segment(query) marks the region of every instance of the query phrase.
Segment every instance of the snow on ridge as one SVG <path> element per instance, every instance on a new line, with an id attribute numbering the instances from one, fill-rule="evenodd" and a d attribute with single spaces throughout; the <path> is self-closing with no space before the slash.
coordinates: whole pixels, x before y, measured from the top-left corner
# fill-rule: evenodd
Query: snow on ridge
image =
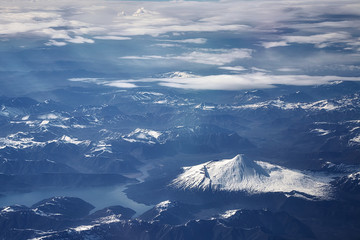
<path id="1" fill-rule="evenodd" d="M 201 109 L 206 111 L 215 110 L 216 108 L 215 106 L 207 105 L 202 103 L 197 105 L 193 108 L 197 109 Z"/>
<path id="2" fill-rule="evenodd" d="M 81 232 L 90 230 L 97 226 L 100 226 L 100 224 L 95 224 L 93 225 L 82 225 L 77 227 L 71 228 L 73 230 L 77 232 Z"/>
<path id="3" fill-rule="evenodd" d="M 67 143 L 76 144 L 76 145 L 83 144 L 88 145 L 90 144 L 90 140 L 79 140 L 76 138 L 72 138 L 68 136 L 64 135 L 59 139 L 57 139 L 46 141 L 35 141 L 33 136 L 27 134 L 23 132 L 16 132 L 18 133 L 11 134 L 4 138 L 0 138 L 0 149 L 2 149 L 8 147 L 19 149 L 23 149 L 33 147 L 43 147 L 47 144 L 60 141 Z"/>
<path id="4" fill-rule="evenodd" d="M 327 197 L 329 184 L 330 179 L 317 178 L 296 170 L 292 170 L 265 162 L 255 161 L 244 159 L 242 155 L 238 155 L 231 159 L 226 159 L 218 161 L 212 161 L 197 165 L 183 168 L 184 172 L 171 182 L 170 186 L 180 189 L 191 189 L 225 191 L 245 191 L 252 194 L 270 192 L 289 192 L 296 191 L 319 197 Z"/>
<path id="5" fill-rule="evenodd" d="M 23 149 L 35 146 L 43 146 L 47 143 L 45 142 L 40 142 L 34 141 L 34 137 L 30 136 L 23 132 L 19 132 L 17 133 L 11 134 L 4 138 L 0 138 L 0 149 L 2 149 L 6 147 L 10 147 L 19 149 Z"/>
<path id="6" fill-rule="evenodd" d="M 74 128 L 78 128 L 82 129 L 87 128 L 87 126 L 78 124 L 73 124 L 72 127 Z"/>
<path id="7" fill-rule="evenodd" d="M 302 102 L 294 103 L 289 103 L 279 99 L 275 100 L 273 100 L 251 104 L 242 105 L 234 107 L 234 108 L 245 109 L 255 109 L 262 108 L 275 107 L 286 110 L 300 109 L 307 110 L 323 110 L 330 111 L 339 109 L 342 106 L 337 104 L 331 103 L 327 100 L 321 100 L 316 102 L 310 103 L 300 103 Z"/>
<path id="8" fill-rule="evenodd" d="M 1 211 L 3 213 L 15 212 L 15 210 L 10 206 L 6 206 L 8 207 L 4 207 Z"/>
<path id="9" fill-rule="evenodd" d="M 359 180 L 360 178 L 360 171 L 358 172 L 356 172 L 348 175 L 348 178 L 352 180 Z M 358 183 L 360 186 L 360 181 Z"/>
<path id="10" fill-rule="evenodd" d="M 44 120 L 52 120 L 57 119 L 60 117 L 55 114 L 51 113 L 48 114 L 41 115 L 37 118 Z"/>
<path id="11" fill-rule="evenodd" d="M 72 138 L 68 136 L 64 135 L 59 139 L 64 142 L 73 144 L 78 145 L 83 144 L 88 145 L 90 144 L 90 140 L 79 140 L 76 138 Z"/>
<path id="12" fill-rule="evenodd" d="M 228 210 L 224 212 L 224 213 L 220 215 L 220 217 L 225 219 L 228 218 L 229 218 L 235 215 L 240 209 L 235 209 L 233 210 Z"/>
<path id="13" fill-rule="evenodd" d="M 121 219 L 118 217 L 121 217 L 121 214 L 117 215 L 112 215 L 104 217 L 102 217 L 96 220 L 95 222 L 98 223 L 103 224 L 107 224 L 121 222 Z"/>
<path id="14" fill-rule="evenodd" d="M 41 121 L 42 122 L 38 125 L 40 126 L 44 126 L 48 124 L 49 124 L 49 120 L 45 120 Z"/>
<path id="15" fill-rule="evenodd" d="M 330 134 L 331 132 L 332 131 L 318 128 L 316 129 L 312 129 L 311 132 L 319 134 L 317 135 L 319 136 L 324 136 Z"/>
<path id="16" fill-rule="evenodd" d="M 95 144 L 94 145 L 90 151 L 90 154 L 85 154 L 85 157 L 91 157 L 98 156 L 102 154 L 107 153 L 112 154 L 112 145 L 105 142 L 105 141 L 102 140 Z"/>
<path id="17" fill-rule="evenodd" d="M 301 110 L 318 111 L 323 110 L 328 111 L 332 111 L 342 109 L 346 107 L 354 107 L 358 106 L 359 96 L 357 95 L 350 99 L 348 96 L 338 100 L 321 100 L 314 102 L 305 103 L 303 102 L 290 103 L 279 99 L 260 102 L 249 104 L 234 106 L 229 107 L 235 109 L 254 109 L 274 107 L 286 110 L 303 109 Z"/>
<path id="18" fill-rule="evenodd" d="M 155 142 L 152 140 L 158 140 L 158 138 L 164 133 L 162 133 L 158 131 L 138 128 L 128 134 L 123 136 L 123 138 L 125 141 L 134 142 L 145 142 L 154 144 Z"/>
<path id="19" fill-rule="evenodd" d="M 167 209 L 174 204 L 169 200 L 167 200 L 162 202 L 161 202 L 156 205 L 155 208 L 160 212 L 161 212 Z"/>
<path id="20" fill-rule="evenodd" d="M 42 211 L 37 208 L 31 210 L 33 211 L 33 212 L 38 215 L 41 216 L 49 217 L 50 216 L 60 216 L 63 214 L 57 213 L 46 213 Z"/>
<path id="21" fill-rule="evenodd" d="M 349 144 L 351 145 L 356 144 L 360 144 L 360 135 L 358 135 L 349 140 Z"/>

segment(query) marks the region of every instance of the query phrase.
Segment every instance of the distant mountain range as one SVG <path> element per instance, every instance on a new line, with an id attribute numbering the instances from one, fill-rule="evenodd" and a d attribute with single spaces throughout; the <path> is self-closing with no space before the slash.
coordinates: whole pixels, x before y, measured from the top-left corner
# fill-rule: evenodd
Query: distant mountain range
<path id="1" fill-rule="evenodd" d="M 56 190 L 72 193 L 82 190 L 108 189 L 108 196 L 123 194 L 137 204 L 146 204 L 143 212 L 128 205 L 97 206 L 97 202 L 90 204 L 80 199 L 63 196 L 42 200 L 38 196 L 33 206 L 3 206 L 0 215 L 0 239 L 119 239 L 119 235 L 126 239 L 266 239 L 342 239 L 356 239 L 359 235 L 359 196 L 360 118 L 359 103 L 360 85 L 355 82 L 335 82 L 329 85 L 309 86 L 279 86 L 269 89 L 233 91 L 198 91 L 153 87 L 150 91 L 147 87 L 122 90 L 92 87 L 87 88 L 71 87 L 19 97 L 0 97 L 0 199 L 7 200 L 27 194 Z"/>

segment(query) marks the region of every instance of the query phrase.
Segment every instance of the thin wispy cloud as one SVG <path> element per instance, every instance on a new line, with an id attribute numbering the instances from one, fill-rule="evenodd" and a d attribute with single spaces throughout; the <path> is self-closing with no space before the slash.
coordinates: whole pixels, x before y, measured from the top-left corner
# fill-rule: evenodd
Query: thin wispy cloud
<path id="1" fill-rule="evenodd" d="M 246 71 L 247 69 L 241 66 L 222 66 L 224 67 L 219 67 L 219 69 L 231 71 L 236 72 Z"/>
<path id="2" fill-rule="evenodd" d="M 355 0 L 342 1 L 324 0 L 315 2 L 308 0 L 278 1 L 268 0 L 249 1 L 245 0 L 213 1 L 104 1 L 100 0 L 82 1 L 28 0 L 14 0 L 0 2 L 0 40 L 7 41 L 26 38 L 38 47 L 40 45 L 50 51 L 56 49 L 73 50 L 72 54 L 79 58 L 84 71 L 108 74 L 126 73 L 127 78 L 147 77 L 147 81 L 158 81 L 162 86 L 201 89 L 215 89 L 271 87 L 277 84 L 315 84 L 328 81 L 326 77 L 345 75 L 339 80 L 352 80 L 348 76 L 357 77 L 360 73 L 358 68 L 360 53 L 360 3 Z M 169 81 L 161 79 L 150 78 L 159 73 L 179 70 L 188 71 L 203 75 Z M 127 87 L 137 87 L 136 82 L 120 80 L 115 84 L 113 80 L 110 86 Z M 96 84 L 105 85 L 110 83 L 104 79 L 97 79 Z M 64 68 L 68 66 L 54 64 L 53 67 Z M 57 59 L 54 55 L 54 62 L 61 62 L 65 59 Z M 19 48 L 25 42 L 19 41 Z M 86 47 L 80 50 L 80 44 Z M 33 63 L 32 67 L 41 65 Z M 225 75 L 214 75 L 220 72 Z M 116 49 L 109 49 L 116 45 Z M 273 75 L 282 73 L 287 75 Z"/>
<path id="3" fill-rule="evenodd" d="M 126 40 L 131 40 L 131 38 L 129 37 L 115 36 L 111 36 L 107 35 L 105 36 L 97 36 L 93 37 L 94 39 L 105 40 L 121 40 L 119 41 Z"/>
<path id="4" fill-rule="evenodd" d="M 296 72 L 300 71 L 300 69 L 287 67 L 282 67 L 284 68 L 278 68 L 277 71 L 284 72 Z"/>
<path id="5" fill-rule="evenodd" d="M 315 44 L 317 47 L 322 48 L 333 44 L 340 43 L 347 43 L 349 42 L 351 37 L 349 33 L 345 32 L 335 32 L 331 33 L 319 34 L 307 36 L 286 36 L 284 37 L 285 41 L 290 43 L 309 44 Z"/>
<path id="6" fill-rule="evenodd" d="M 263 41 L 262 46 L 266 48 L 279 47 L 287 46 L 289 45 L 288 42 L 284 41 L 281 41 L 277 42 L 264 42 Z"/>
<path id="7" fill-rule="evenodd" d="M 200 44 L 205 44 L 207 41 L 207 39 L 203 38 L 195 38 L 193 39 L 189 39 L 173 40 L 162 40 L 160 41 L 168 42 L 181 43 L 185 43 Z"/>
<path id="8" fill-rule="evenodd" d="M 66 42 L 62 42 L 54 40 L 50 40 L 46 43 L 44 44 L 47 46 L 55 46 L 59 47 L 67 45 L 67 44 Z"/>
<path id="9" fill-rule="evenodd" d="M 112 80 L 101 78 L 70 78 L 69 81 L 76 82 L 80 82 L 91 83 L 99 85 L 112 87 L 123 88 L 134 88 L 138 87 L 136 84 L 129 82 L 121 80 Z"/>
<path id="10" fill-rule="evenodd" d="M 299 35 L 286 36 L 281 34 L 279 40 L 271 39 L 259 39 L 266 48 L 286 46 L 290 43 L 310 43 L 320 47 L 328 46 L 337 42 L 353 42 L 353 32 L 358 31 L 359 20 L 333 21 L 329 19 L 324 19 L 324 15 L 360 15 L 359 4 L 356 0 L 343 2 L 330 0 L 314 2 L 303 0 L 289 2 L 267 1 L 263 0 L 255 1 L 188 2 L 184 1 L 170 2 L 134 2 L 130 3 L 126 2 L 83 1 L 73 2 L 45 1 L 32 2 L 16 0 L 11 2 L 4 2 L 0 4 L 2 10 L 0 14 L 0 34 L 10 36 L 19 34 L 42 35 L 65 42 L 69 39 L 68 43 L 77 42 L 78 37 L 114 40 L 121 40 L 125 37 L 143 35 L 150 35 L 154 37 L 171 32 L 216 32 L 220 31 L 262 33 L 262 37 L 267 36 L 263 33 L 279 33 L 278 28 L 285 28 L 294 29 Z M 201 44 L 205 43 L 203 37 L 185 40 L 174 40 L 175 42 Z M 348 32 L 333 31 L 344 27 Z M 313 19 L 307 23 L 300 21 L 305 18 Z M 89 41 L 81 41 L 88 44 Z"/>
<path id="11" fill-rule="evenodd" d="M 321 76 L 299 75 L 279 75 L 269 74 L 262 72 L 253 72 L 255 73 L 237 74 L 239 75 L 228 74 L 200 76 L 189 74 L 176 74 L 161 78 L 151 78 L 123 80 L 107 80 L 95 78 L 88 78 L 68 79 L 71 81 L 80 81 L 102 85 L 122 88 L 133 87 L 137 87 L 136 83 L 156 82 L 161 86 L 175 88 L 201 90 L 234 90 L 253 89 L 272 88 L 278 85 L 310 86 L 315 85 L 328 84 L 334 81 L 360 81 L 360 77 Z"/>
<path id="12" fill-rule="evenodd" d="M 158 44 L 153 44 L 153 46 L 157 46 L 166 48 L 175 47 L 181 47 L 181 46 L 180 44 L 168 43 L 156 43 Z"/>
<path id="13" fill-rule="evenodd" d="M 180 55 L 168 55 L 162 56 L 156 55 L 134 56 L 127 56 L 119 57 L 120 59 L 137 60 L 179 60 L 188 62 L 192 62 L 201 64 L 216 65 L 220 66 L 225 64 L 230 63 L 236 60 L 241 59 L 251 58 L 251 55 L 253 50 L 249 49 L 199 49 L 192 52 L 185 53 Z"/>

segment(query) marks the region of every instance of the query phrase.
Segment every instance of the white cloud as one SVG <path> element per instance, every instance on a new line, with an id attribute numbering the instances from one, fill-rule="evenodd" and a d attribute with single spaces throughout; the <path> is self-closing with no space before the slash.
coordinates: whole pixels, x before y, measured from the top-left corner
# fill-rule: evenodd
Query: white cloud
<path id="1" fill-rule="evenodd" d="M 170 58 L 170 57 L 155 55 L 146 55 L 144 56 L 129 56 L 119 57 L 120 59 L 137 60 L 147 60 L 162 59 L 166 59 Z"/>
<path id="2" fill-rule="evenodd" d="M 179 47 L 182 45 L 170 43 L 160 43 L 158 44 L 153 44 L 154 46 L 165 47 L 163 48 L 168 47 Z"/>
<path id="3" fill-rule="evenodd" d="M 158 14 L 157 12 L 148 10 L 143 7 L 142 7 L 138 9 L 131 15 L 137 17 L 147 15 L 151 15 Z"/>
<path id="4" fill-rule="evenodd" d="M 204 90 L 232 90 L 251 89 L 272 88 L 280 84 L 284 85 L 307 86 L 324 84 L 328 84 L 334 81 L 360 81 L 360 77 L 321 76 L 299 75 L 278 75 L 268 74 L 261 72 L 250 73 L 238 75 L 231 75 L 227 74 L 203 76 L 199 76 L 182 72 L 176 72 L 176 73 L 168 75 L 162 78 L 148 78 L 133 80 L 135 79 L 125 80 L 108 80 L 96 78 L 82 78 L 68 79 L 71 81 L 79 81 L 114 87 L 127 88 L 138 87 L 135 83 L 157 82 L 159 85 L 168 87 L 185 89 Z"/>
<path id="5" fill-rule="evenodd" d="M 12 2 L 0 3 L 0 8 L 4 9 L 0 14 L 0 34 L 15 35 L 20 33 L 35 34 L 39 32 L 49 35 L 53 38 L 67 38 L 73 34 L 80 36 L 84 34 L 90 34 L 122 36 L 147 35 L 157 36 L 157 35 L 169 32 L 191 32 L 236 31 L 247 30 L 249 27 L 243 24 L 238 24 L 233 21 L 227 23 L 223 23 L 211 21 L 204 21 L 202 18 L 207 9 L 212 9 L 214 4 L 213 2 L 209 8 L 206 3 L 194 2 L 190 3 L 180 2 L 161 2 L 154 4 L 150 2 L 127 3 L 121 2 L 98 2 L 102 5 L 96 5 L 88 6 L 88 2 L 81 1 L 75 2 L 70 2 L 42 1 L 32 2 L 30 7 L 25 1 L 16 0 Z M 203 44 L 207 40 L 200 38 L 194 39 L 184 40 L 183 43 L 188 43 Z M 119 15 L 114 9 L 122 8 Z M 222 15 L 227 8 L 221 7 L 223 13 L 218 12 Z M 184 15 L 185 11 L 189 13 Z M 212 13 L 214 16 L 218 13 Z"/>
<path id="6" fill-rule="evenodd" d="M 82 37 L 83 36 L 77 36 L 73 38 L 72 38 L 66 41 L 73 43 L 79 44 L 84 43 L 94 43 L 94 40 Z"/>
<path id="7" fill-rule="evenodd" d="M 281 41 L 277 42 L 263 42 L 262 45 L 263 47 L 268 48 L 277 47 L 284 46 L 288 46 L 289 44 L 285 41 Z"/>
<path id="8" fill-rule="evenodd" d="M 162 56 L 156 55 L 134 56 L 129 56 L 119 57 L 120 59 L 139 60 L 179 60 L 203 64 L 214 65 L 218 65 L 220 66 L 234 61 L 240 59 L 251 58 L 251 53 L 252 55 L 253 50 L 249 49 L 239 49 L 199 49 L 195 51 L 178 55 L 168 55 Z"/>
<path id="9" fill-rule="evenodd" d="M 266 0 L 249 1 L 245 0 L 208 2 L 184 1 L 180 2 L 122 1 L 104 1 L 100 0 L 82 1 L 70 1 L 38 0 L 30 3 L 26 0 L 14 0 L 10 1 L 0 1 L 0 38 L 12 40 L 13 37 L 29 36 L 50 47 L 60 47 L 69 44 L 79 44 L 94 43 L 96 39 L 103 40 L 125 40 L 136 39 L 134 48 L 126 49 L 123 60 L 140 60 L 125 63 L 126 66 L 133 63 L 141 72 L 142 60 L 149 60 L 147 64 L 168 62 L 179 64 L 183 61 L 195 64 L 185 64 L 190 71 L 200 67 L 205 71 L 213 67 L 228 71 L 223 73 L 255 73 L 261 70 L 250 68 L 246 69 L 241 66 L 230 66 L 236 64 L 247 66 L 255 65 L 267 69 L 276 69 L 277 73 L 301 73 L 301 71 L 280 66 L 291 66 L 305 70 L 309 73 L 323 73 L 326 66 L 345 65 L 358 65 L 359 56 L 351 55 L 356 51 L 360 51 L 359 38 L 359 20 L 354 18 L 360 15 L 359 1 L 353 0 L 344 1 L 326 0 L 317 1 L 303 0 L 282 1 Z M 336 51 L 332 49 L 317 49 L 296 55 L 290 52 L 294 44 L 312 44 L 312 47 L 323 48 L 329 46 L 343 46 L 346 51 Z M 205 80 L 209 80 L 209 87 L 222 88 L 216 84 L 216 76 L 204 79 L 202 88 L 207 88 Z M 165 82 L 161 80 L 162 84 L 190 87 L 196 87 L 186 82 Z M 243 80 L 243 86 L 273 86 L 268 84 L 251 84 Z M 150 46 L 159 52 L 144 53 L 143 49 Z M 114 64 L 111 53 L 105 57 L 109 64 Z M 256 52 L 243 47 L 258 49 L 259 44 L 268 50 L 261 49 Z M 117 86 L 134 87 L 118 81 Z M 144 35 L 161 36 L 155 39 L 148 36 L 142 37 L 132 37 Z M 194 48 L 194 44 L 206 44 L 201 48 Z M 345 75 L 345 70 L 339 70 L 337 74 Z M 229 75 L 226 79 L 235 79 L 234 75 Z M 285 46 L 289 52 L 278 49 Z M 193 77 L 194 85 L 200 79 Z M 344 21 L 338 16 L 348 16 Z M 274 75 L 269 74 L 263 77 L 270 78 Z M 215 47 L 225 49 L 205 49 Z M 204 63 L 209 66 L 197 66 Z M 236 81 L 235 86 L 241 87 Z M 288 84 L 293 84 L 290 79 Z"/>
<path id="10" fill-rule="evenodd" d="M 247 89 L 270 88 L 277 84 L 306 86 L 331 83 L 329 82 L 338 80 L 353 81 L 360 81 L 360 77 L 350 77 L 328 76 L 291 75 L 273 75 L 262 73 L 250 73 L 252 74 L 234 75 L 215 75 L 198 77 L 169 79 L 157 79 L 160 81 L 159 85 L 170 87 L 187 89 L 210 90 L 234 90 Z"/>
<path id="11" fill-rule="evenodd" d="M 69 35 L 68 31 L 62 30 L 55 30 L 51 28 L 46 28 L 39 31 L 39 32 L 49 36 L 50 38 L 55 39 L 71 39 L 71 37 Z"/>
<path id="12" fill-rule="evenodd" d="M 134 88 L 138 87 L 138 86 L 132 83 L 125 82 L 119 81 L 112 81 L 112 82 L 104 84 L 104 85 L 109 86 L 120 88 Z"/>
<path id="13" fill-rule="evenodd" d="M 247 70 L 247 69 L 241 66 L 232 66 L 234 67 L 228 66 L 222 66 L 224 67 L 219 67 L 219 69 L 227 70 L 237 72 L 243 71 Z"/>
<path id="14" fill-rule="evenodd" d="M 294 68 L 285 67 L 281 68 L 278 68 L 277 71 L 285 72 L 289 72 L 300 71 L 300 69 Z"/>
<path id="15" fill-rule="evenodd" d="M 173 59 L 176 59 L 191 62 L 213 65 L 222 65 L 233 62 L 234 60 L 247 58 L 251 58 L 252 49 L 224 49 L 212 50 L 208 49 L 210 50 L 202 50 L 194 51 L 190 53 L 184 54 L 180 56 L 173 57 Z"/>
<path id="16" fill-rule="evenodd" d="M 76 82 L 80 82 L 91 83 L 99 85 L 114 87 L 121 88 L 134 88 L 139 87 L 133 83 L 121 80 L 112 80 L 101 78 L 70 78 L 69 81 Z"/>
<path id="17" fill-rule="evenodd" d="M 331 33 L 319 34 L 307 36 L 287 36 L 283 37 L 285 41 L 291 43 L 310 44 L 314 44 L 318 47 L 321 48 L 325 47 L 334 43 L 344 42 L 348 42 L 351 37 L 349 33 L 345 32 L 335 32 Z"/>
<path id="18" fill-rule="evenodd" d="M 102 78 L 71 78 L 67 80 L 70 80 L 68 81 L 79 82 L 94 83 L 99 83 L 101 82 L 102 84 L 103 80 Z"/>
<path id="19" fill-rule="evenodd" d="M 161 40 L 164 41 L 169 42 L 182 43 L 186 43 L 201 44 L 205 44 L 207 41 L 207 39 L 203 38 L 193 38 L 195 39 L 190 39 L 174 40 Z"/>
<path id="20" fill-rule="evenodd" d="M 58 46 L 58 47 L 67 45 L 67 43 L 65 42 L 61 42 L 53 40 L 48 40 L 50 41 L 44 44 L 47 46 Z"/>
<path id="21" fill-rule="evenodd" d="M 129 37 L 117 36 L 113 36 L 108 35 L 104 36 L 97 36 L 93 37 L 94 39 L 105 40 L 131 40 L 131 38 Z"/>
<path id="22" fill-rule="evenodd" d="M 251 67 L 251 70 L 257 72 L 271 72 L 268 70 L 264 69 L 255 67 Z"/>
<path id="23" fill-rule="evenodd" d="M 282 41 L 268 42 L 262 42 L 262 46 L 266 48 L 280 47 L 284 46 L 288 46 L 292 43 L 303 44 L 313 44 L 318 48 L 322 48 L 341 43 L 349 45 L 353 45 L 357 41 L 347 32 L 342 31 L 340 32 L 335 32 L 318 34 L 308 35 L 303 35 L 283 36 L 281 37 Z"/>
<path id="24" fill-rule="evenodd" d="M 156 4 L 150 1 L 129 2 L 119 1 L 63 1 L 47 0 L 31 1 L 18 0 L 0 2 L 0 33 L 8 37 L 20 34 L 41 35 L 47 36 L 52 39 L 60 39 L 64 41 L 71 38 L 70 43 L 89 43 L 90 41 L 81 41 L 76 37 L 90 38 L 95 35 L 99 39 L 119 40 L 123 37 L 139 35 L 147 35 L 156 36 L 167 33 L 231 31 L 237 33 L 254 33 L 265 48 L 285 46 L 290 43 L 311 43 L 321 48 L 338 42 L 353 43 L 357 42 L 353 36 L 357 36 L 359 21 L 350 19 L 341 21 L 330 19 L 326 19 L 325 15 L 350 15 L 355 16 L 360 14 L 360 5 L 357 0 L 342 1 L 326 0 L 314 2 L 309 0 L 277 1 L 259 0 L 255 2 L 242 0 L 232 1 L 207 2 L 185 1 L 155 2 Z M 207 40 L 202 38 L 175 40 L 179 43 L 186 43 L 203 44 Z M 285 36 L 279 29 L 294 29 L 297 35 Z M 304 22 L 305 18 L 313 21 Z M 104 39 L 100 37 L 110 35 Z M 274 38 L 274 32 L 278 38 Z"/>

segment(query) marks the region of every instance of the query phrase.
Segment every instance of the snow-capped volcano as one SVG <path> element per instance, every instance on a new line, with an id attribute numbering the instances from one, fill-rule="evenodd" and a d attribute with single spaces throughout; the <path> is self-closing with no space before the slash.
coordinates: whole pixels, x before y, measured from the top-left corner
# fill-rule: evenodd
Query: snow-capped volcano
<path id="1" fill-rule="evenodd" d="M 170 186 L 181 189 L 217 190 L 222 191 L 245 191 L 251 193 L 278 192 L 287 192 L 296 191 L 301 192 L 315 196 L 324 197 L 327 195 L 328 183 L 329 179 L 317 178 L 306 174 L 302 172 L 263 162 L 250 160 L 243 157 L 243 155 L 238 155 L 231 159 L 227 159 L 207 162 L 199 165 L 183 168 L 184 172 L 171 182 Z"/>

